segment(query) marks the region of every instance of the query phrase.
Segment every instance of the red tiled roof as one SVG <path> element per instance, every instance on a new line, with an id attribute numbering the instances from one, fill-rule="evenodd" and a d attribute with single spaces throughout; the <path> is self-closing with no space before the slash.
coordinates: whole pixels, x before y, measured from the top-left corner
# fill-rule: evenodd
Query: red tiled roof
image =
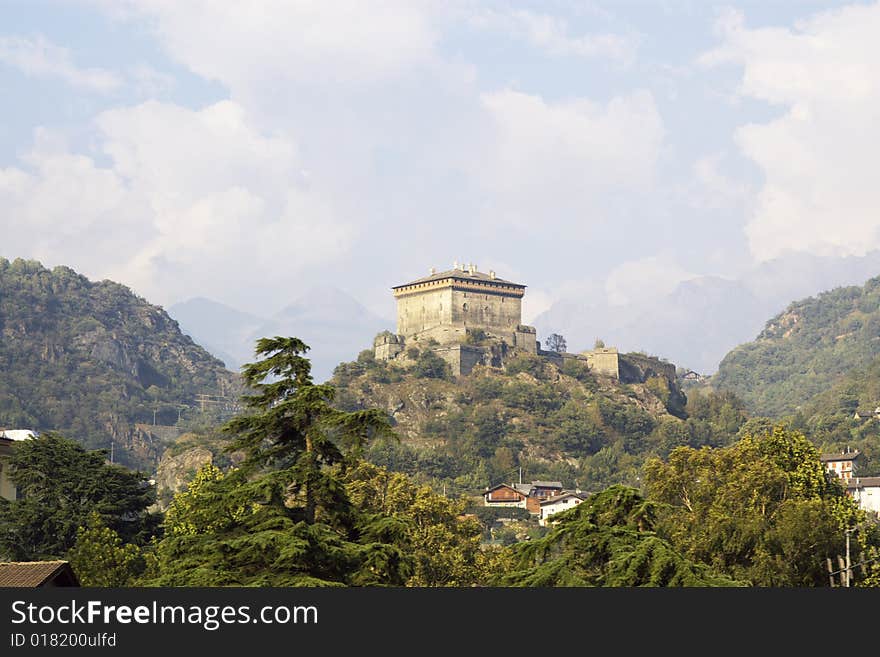
<path id="1" fill-rule="evenodd" d="M 76 578 L 67 561 L 56 561 L 18 562 L 0 562 L 0 587 L 41 587 L 63 573 L 65 580 L 72 583 L 67 585 L 78 585 Z"/>

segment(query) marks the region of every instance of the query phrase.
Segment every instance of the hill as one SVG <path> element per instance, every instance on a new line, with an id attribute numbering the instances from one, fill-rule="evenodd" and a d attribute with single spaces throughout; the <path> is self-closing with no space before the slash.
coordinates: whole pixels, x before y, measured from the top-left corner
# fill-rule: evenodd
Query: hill
<path id="1" fill-rule="evenodd" d="M 843 380 L 847 374 L 866 368 L 880 355 L 880 277 L 870 279 L 862 286 L 842 287 L 790 304 L 786 310 L 772 318 L 754 341 L 738 346 L 724 358 L 711 382 L 712 387 L 731 391 L 741 398 L 752 413 L 769 416 L 782 416 L 795 413 L 814 398 Z"/>
<path id="2" fill-rule="evenodd" d="M 336 403 L 346 411 L 375 407 L 387 410 L 401 442 L 382 442 L 372 445 L 367 455 L 370 460 L 447 490 L 448 494 L 473 494 L 489 485 L 516 480 L 521 469 L 524 480 L 545 479 L 562 481 L 565 487 L 598 490 L 615 483 L 638 484 L 639 468 L 647 455 L 665 455 L 675 447 L 728 444 L 746 419 L 734 399 L 698 393 L 686 403 L 677 382 L 657 376 L 640 383 L 620 383 L 617 379 L 593 373 L 581 362 L 569 362 L 560 367 L 544 357 L 522 355 L 506 361 L 503 369 L 477 366 L 469 376 L 451 377 L 425 352 L 405 367 L 374 359 L 371 351 L 363 351 L 357 361 L 339 365 L 330 381 L 338 390 Z"/>
<path id="3" fill-rule="evenodd" d="M 184 333 L 162 308 L 149 304 L 126 287 L 110 281 L 94 282 L 64 266 L 48 270 L 36 261 L 0 259 L 0 427 L 58 431 L 90 448 L 113 448 L 115 461 L 134 467 L 153 468 L 164 446 L 151 425 L 173 425 L 184 411 L 195 406 L 195 396 L 200 393 L 238 396 L 237 377 Z"/>

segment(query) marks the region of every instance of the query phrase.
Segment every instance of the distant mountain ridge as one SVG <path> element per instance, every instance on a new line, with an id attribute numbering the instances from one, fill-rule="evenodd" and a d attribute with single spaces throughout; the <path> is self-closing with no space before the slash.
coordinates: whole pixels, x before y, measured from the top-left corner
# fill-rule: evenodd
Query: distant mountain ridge
<path id="1" fill-rule="evenodd" d="M 315 286 L 307 289 L 291 303 L 270 317 L 258 317 L 212 300 L 199 298 L 172 305 L 168 313 L 177 319 L 183 330 L 225 362 L 230 369 L 238 370 L 242 364 L 254 361 L 254 349 L 257 339 L 278 335 L 299 337 L 310 347 L 309 356 L 315 381 L 322 382 L 328 380 L 337 364 L 354 359 L 360 351 L 372 348 L 372 339 L 382 330 L 393 328 L 395 322 L 376 316 L 346 292 L 330 286 Z"/>
<path id="2" fill-rule="evenodd" d="M 793 303 L 766 323 L 765 327 L 754 341 L 739 345 L 723 359 L 711 383 L 714 388 L 729 390 L 741 397 L 751 412 L 771 416 L 793 414 L 819 395 L 839 384 L 846 376 L 869 367 L 880 355 L 880 277 L 874 277 L 861 286 L 840 287 Z"/>
<path id="3" fill-rule="evenodd" d="M 39 262 L 17 259 L 12 262 L 0 259 L 0 427 L 59 431 L 91 448 L 113 448 L 115 460 L 133 467 L 152 468 L 164 446 L 144 425 L 175 423 L 184 409 L 194 408 L 196 394 L 239 396 L 238 377 L 224 368 L 222 363 L 181 332 L 178 325 L 162 308 L 150 304 L 126 287 L 111 281 L 93 282 L 67 267 L 44 268 Z"/>
<path id="4" fill-rule="evenodd" d="M 643 350 L 704 374 L 713 373 L 726 354 L 739 344 L 753 339 L 763 328 L 767 318 L 779 312 L 793 300 L 844 285 L 859 285 L 880 271 L 880 250 L 862 256 L 828 257 L 799 253 L 791 253 L 757 265 L 738 279 L 727 279 L 715 276 L 701 276 L 681 282 L 669 293 L 646 305 L 610 305 L 606 299 L 562 299 L 532 321 L 541 337 L 554 333 L 563 333 L 573 351 L 590 348 L 597 337 L 626 351 Z"/>

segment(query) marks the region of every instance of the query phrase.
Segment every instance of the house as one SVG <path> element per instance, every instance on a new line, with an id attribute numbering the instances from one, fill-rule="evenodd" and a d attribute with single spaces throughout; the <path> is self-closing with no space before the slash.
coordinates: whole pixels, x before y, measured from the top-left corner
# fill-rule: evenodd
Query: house
<path id="1" fill-rule="evenodd" d="M 854 475 L 856 468 L 856 461 L 861 454 L 858 450 L 852 451 L 847 450 L 845 453 L 838 453 L 824 454 L 820 455 L 820 460 L 825 467 L 826 471 L 836 476 L 844 482 L 849 481 Z"/>
<path id="2" fill-rule="evenodd" d="M 587 498 L 587 494 L 576 491 L 575 492 L 567 491 L 560 494 L 548 498 L 540 502 L 540 507 L 539 524 L 542 526 L 547 526 L 549 517 L 555 514 L 575 507 Z"/>
<path id="3" fill-rule="evenodd" d="M 500 507 L 513 507 L 526 508 L 530 486 L 525 492 L 518 488 L 516 484 L 499 484 L 488 489 L 483 493 L 485 506 Z"/>
<path id="4" fill-rule="evenodd" d="M 869 420 L 877 418 L 880 419 L 880 406 L 879 406 L 872 410 L 870 409 L 857 409 L 853 415 L 853 419 L 858 420 Z"/>
<path id="5" fill-rule="evenodd" d="M 0 587 L 27 587 L 31 588 L 40 587 L 44 588 L 59 587 L 76 587 L 80 586 L 78 579 L 70 566 L 69 561 L 57 561 L 17 562 L 0 562 Z"/>
<path id="6" fill-rule="evenodd" d="M 876 513 L 880 513 L 880 477 L 852 477 L 846 483 L 846 491 L 849 496 L 858 503 L 859 507 L 863 510 Z"/>
<path id="7" fill-rule="evenodd" d="M 534 481 L 530 483 L 499 484 L 486 490 L 483 494 L 485 506 L 508 507 L 514 507 L 525 508 L 535 515 L 540 515 L 540 502 L 563 492 L 562 482 L 553 481 Z"/>
<path id="8" fill-rule="evenodd" d="M 10 469 L 9 462 L 12 452 L 12 447 L 14 440 L 0 436 L 0 498 L 4 498 L 10 500 L 15 500 L 17 496 L 16 488 L 10 477 Z"/>
<path id="9" fill-rule="evenodd" d="M 9 462 L 12 452 L 12 447 L 15 441 L 24 440 L 36 437 L 36 433 L 30 430 L 16 430 L 0 429 L 0 498 L 4 498 L 10 500 L 15 500 L 17 496 L 16 488 L 11 480 Z"/>

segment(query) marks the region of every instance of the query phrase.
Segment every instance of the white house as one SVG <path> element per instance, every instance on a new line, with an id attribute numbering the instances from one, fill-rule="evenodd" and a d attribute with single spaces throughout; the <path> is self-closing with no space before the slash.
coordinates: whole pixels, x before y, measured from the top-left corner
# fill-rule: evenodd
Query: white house
<path id="1" fill-rule="evenodd" d="M 0 429 L 0 498 L 4 498 L 10 500 L 15 500 L 17 495 L 16 489 L 9 475 L 9 459 L 12 453 L 12 446 L 15 441 L 28 439 L 36 437 L 36 432 L 29 430 L 14 430 Z"/>
<path id="2" fill-rule="evenodd" d="M 547 519 L 554 514 L 573 508 L 586 499 L 587 494 L 579 492 L 566 492 L 546 499 L 540 502 L 539 524 L 542 526 L 547 526 Z"/>
<path id="3" fill-rule="evenodd" d="M 855 477 L 846 482 L 846 488 L 847 494 L 858 503 L 859 507 L 863 510 L 876 513 L 880 513 L 880 477 Z"/>
<path id="4" fill-rule="evenodd" d="M 856 450 L 851 452 L 847 451 L 843 453 L 827 454 L 822 454 L 819 459 L 825 467 L 826 471 L 835 475 L 845 483 L 854 476 L 856 468 L 856 462 L 860 455 L 860 451 Z"/>

